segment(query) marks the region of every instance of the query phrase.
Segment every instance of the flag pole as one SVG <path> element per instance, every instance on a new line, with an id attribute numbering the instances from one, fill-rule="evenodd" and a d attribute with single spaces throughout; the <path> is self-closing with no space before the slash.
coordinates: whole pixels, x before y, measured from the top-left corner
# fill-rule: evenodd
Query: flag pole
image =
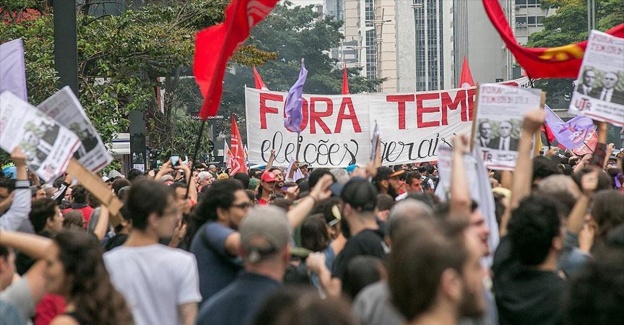
<path id="1" fill-rule="evenodd" d="M 300 135 L 300 132 L 298 132 L 297 135 L 296 151 L 296 155 L 295 158 L 298 163 L 299 161 L 299 159 L 300 145 L 303 139 L 302 138 Z"/>
<path id="2" fill-rule="evenodd" d="M 547 146 L 548 146 L 549 150 L 551 149 L 551 143 L 548 137 L 548 134 L 546 128 L 546 124 L 545 122 L 542 126 L 542 131 L 544 132 Z M 535 88 L 533 80 L 527 72 L 527 76 L 529 80 L 531 87 L 531 88 Z"/>
<path id="3" fill-rule="evenodd" d="M 206 120 L 202 120 L 197 140 L 195 144 L 194 151 L 191 162 L 192 164 L 190 169 L 191 173 L 191 175 L 189 175 L 189 181 L 187 182 L 185 199 L 189 197 L 188 196 L 190 188 L 192 174 L 195 168 L 195 162 L 197 158 L 200 148 L 202 137 L 204 130 L 206 122 Z"/>

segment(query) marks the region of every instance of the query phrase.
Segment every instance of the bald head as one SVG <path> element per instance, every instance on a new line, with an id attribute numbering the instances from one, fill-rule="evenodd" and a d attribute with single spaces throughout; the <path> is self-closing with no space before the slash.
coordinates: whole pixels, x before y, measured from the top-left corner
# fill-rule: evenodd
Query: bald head
<path id="1" fill-rule="evenodd" d="M 386 234 L 391 242 L 396 234 L 398 229 L 403 228 L 403 226 L 415 220 L 423 218 L 433 219 L 434 215 L 433 210 L 425 203 L 412 199 L 406 199 L 397 203 L 390 212 L 386 224 Z"/>
<path id="2" fill-rule="evenodd" d="M 580 190 L 572 178 L 566 175 L 558 175 L 552 175 L 545 178 L 538 183 L 538 190 L 543 193 L 547 193 L 553 195 L 555 195 L 561 192 L 567 192 L 571 195 L 576 199 L 582 194 Z"/>

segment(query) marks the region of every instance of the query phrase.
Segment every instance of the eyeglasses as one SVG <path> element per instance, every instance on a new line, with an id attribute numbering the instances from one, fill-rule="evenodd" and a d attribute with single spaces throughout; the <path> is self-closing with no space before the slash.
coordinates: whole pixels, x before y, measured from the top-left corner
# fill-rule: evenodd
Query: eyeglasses
<path id="1" fill-rule="evenodd" d="M 251 202 L 242 202 L 244 203 L 236 204 L 231 205 L 231 207 L 242 209 L 247 209 L 253 206 L 253 203 Z"/>

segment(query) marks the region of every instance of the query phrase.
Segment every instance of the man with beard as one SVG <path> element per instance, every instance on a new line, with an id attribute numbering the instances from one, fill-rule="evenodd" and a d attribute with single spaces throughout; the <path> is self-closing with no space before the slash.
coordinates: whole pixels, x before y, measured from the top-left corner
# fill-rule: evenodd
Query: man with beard
<path id="1" fill-rule="evenodd" d="M 441 224 L 426 218 L 422 218 L 401 229 L 390 255 L 389 277 L 388 281 L 393 304 L 405 318 L 410 325 L 431 324 L 456 325 L 460 317 L 474 317 L 482 315 L 487 307 L 483 293 L 483 283 L 486 273 L 480 263 L 481 251 L 477 238 L 471 232 L 466 230 L 465 224 Z"/>
<path id="2" fill-rule="evenodd" d="M 394 200 L 399 195 L 398 190 L 399 183 L 398 182 L 398 176 L 404 173 L 403 169 L 395 172 L 389 167 L 382 166 L 377 168 L 377 174 L 373 179 L 373 183 L 380 194 L 389 194 Z"/>
<path id="3" fill-rule="evenodd" d="M 197 208 L 195 219 L 206 222 L 197 231 L 191 243 L 190 250 L 197 258 L 199 274 L 200 290 L 203 301 L 205 301 L 232 282 L 242 269 L 242 262 L 239 256 L 240 242 L 240 235 L 237 231 L 238 227 L 252 204 L 239 181 L 231 179 L 215 181 L 206 194 L 205 198 Z"/>

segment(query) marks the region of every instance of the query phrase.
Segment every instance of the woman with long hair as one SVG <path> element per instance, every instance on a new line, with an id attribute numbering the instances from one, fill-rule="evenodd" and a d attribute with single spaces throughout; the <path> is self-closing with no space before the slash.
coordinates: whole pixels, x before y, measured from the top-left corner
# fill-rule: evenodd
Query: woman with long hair
<path id="1" fill-rule="evenodd" d="M 113 287 L 103 261 L 101 250 L 95 237 L 82 231 L 74 230 L 65 230 L 54 237 L 45 258 L 47 267 L 45 275 L 47 291 L 61 295 L 65 298 L 67 303 L 65 313 L 58 316 L 52 320 L 51 325 L 86 325 L 133 324 L 132 315 L 122 295 Z"/>

